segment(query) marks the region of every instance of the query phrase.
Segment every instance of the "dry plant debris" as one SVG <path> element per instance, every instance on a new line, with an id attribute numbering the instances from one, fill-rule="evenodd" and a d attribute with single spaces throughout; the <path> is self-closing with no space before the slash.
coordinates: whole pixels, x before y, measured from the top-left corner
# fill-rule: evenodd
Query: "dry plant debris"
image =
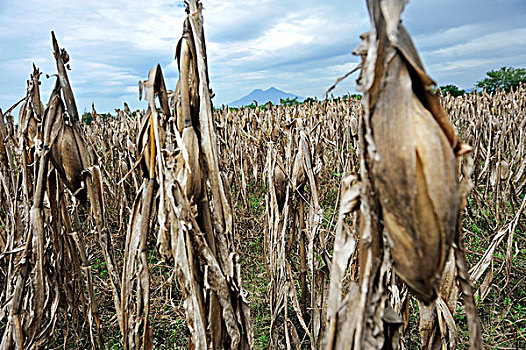
<path id="1" fill-rule="evenodd" d="M 26 96 L 0 115 L 0 309 L 1 347 L 6 349 L 67 348 L 295 348 L 457 348 L 491 346 L 524 347 L 526 342 L 520 306 L 524 304 L 526 177 L 526 88 L 521 86 L 511 92 L 474 93 L 461 97 L 436 95 L 409 36 L 399 21 L 405 0 L 368 1 L 372 28 L 355 52 L 363 57 L 360 81 L 365 97 L 307 102 L 290 106 L 269 104 L 253 108 L 213 109 L 203 31 L 202 5 L 196 1 L 188 2 L 188 14 L 176 52 L 180 78 L 174 91 L 166 87 L 160 65 L 153 67 L 139 89 L 150 107 L 144 111 L 131 111 L 126 102 L 113 118 L 91 111 L 92 123 L 82 124 L 67 73 L 69 56 L 53 36 L 53 50 L 57 68 L 55 88 L 44 107 L 39 87 L 42 73 L 35 65 L 28 81 Z M 20 104 L 18 122 L 10 113 Z"/>

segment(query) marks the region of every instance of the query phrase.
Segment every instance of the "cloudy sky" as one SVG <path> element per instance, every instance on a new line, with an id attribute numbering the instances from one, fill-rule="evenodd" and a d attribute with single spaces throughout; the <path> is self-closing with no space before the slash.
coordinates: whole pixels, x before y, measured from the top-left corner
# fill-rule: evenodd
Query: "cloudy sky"
<path id="1" fill-rule="evenodd" d="M 51 44 L 50 31 L 54 30 L 61 46 L 67 49 L 71 58 L 70 78 L 80 112 L 90 109 L 92 100 L 100 112 L 112 111 L 126 101 L 133 108 L 144 108 L 145 104 L 138 101 L 137 81 L 147 78 L 148 70 L 158 62 L 162 65 L 169 90 L 175 88 L 177 72 L 174 56 L 175 46 L 180 35 L 185 14 L 180 1 L 168 0 L 150 0 L 146 1 L 124 0 L 99 1 L 91 0 L 0 0 L 0 107 L 5 109 L 24 96 L 32 61 L 46 73 L 55 73 Z M 359 60 L 350 53 L 358 43 L 360 34 L 368 30 L 369 23 L 364 0 L 204 0 L 204 15 L 211 84 L 216 94 L 214 105 L 227 103 L 245 95 L 255 88 L 265 89 L 272 86 L 302 96 L 322 96 L 335 79 L 350 70 Z M 451 83 L 469 89 L 490 70 L 503 66 L 526 67 L 526 0 L 413 0 L 406 7 L 403 20 L 414 40 L 429 74 L 441 85 Z M 355 76 L 341 83 L 334 95 L 355 92 Z M 42 76 L 42 92 L 46 101 L 54 82 Z"/>

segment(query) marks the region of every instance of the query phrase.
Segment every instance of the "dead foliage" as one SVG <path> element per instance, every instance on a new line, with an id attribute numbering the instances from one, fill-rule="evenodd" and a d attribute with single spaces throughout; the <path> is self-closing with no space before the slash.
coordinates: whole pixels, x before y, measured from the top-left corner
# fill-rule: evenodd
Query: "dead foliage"
<path id="1" fill-rule="evenodd" d="M 188 8 L 189 12 L 176 53 L 180 75 L 175 94 L 168 96 L 160 66 L 150 69 L 149 80 L 139 83 L 149 105 L 138 134 L 137 153 L 147 175 L 137 195 L 128 227 L 123 269 L 121 298 L 123 314 L 123 331 L 125 348 L 152 348 L 152 333 L 148 325 L 150 281 L 146 244 L 153 213 L 154 191 L 158 196 L 157 220 L 158 224 L 157 248 L 164 259 L 175 263 L 175 269 L 180 285 L 186 313 L 187 324 L 190 330 L 190 346 L 200 349 L 211 348 L 251 348 L 252 335 L 248 305 L 244 299 L 239 267 L 233 245 L 233 224 L 231 208 L 219 170 L 207 69 L 200 2 L 190 1 Z M 155 100 L 157 96 L 160 106 L 158 111 Z"/>
<path id="2" fill-rule="evenodd" d="M 177 322 L 184 320 L 178 345 L 199 348 L 252 348 L 252 323 L 267 322 L 262 329 L 269 342 L 257 342 L 257 347 L 287 348 L 412 347 L 417 331 L 423 348 L 456 348 L 466 341 L 456 314 L 460 310 L 468 315 L 472 348 L 482 346 L 471 289 L 484 307 L 503 291 L 509 295 L 524 285 L 524 267 L 517 266 L 523 244 L 526 174 L 524 131 L 525 87 L 513 91 L 440 97 L 432 93 L 431 83 L 399 18 L 405 1 L 369 1 L 372 29 L 356 52 L 364 57 L 360 82 L 365 92 L 364 100 L 348 99 L 313 101 L 294 106 L 264 106 L 236 109 L 224 108 L 213 113 L 200 4 L 191 0 L 176 54 L 180 78 L 173 92 L 166 86 L 160 65 L 153 67 L 140 87 L 149 109 L 132 113 L 126 103 L 115 118 L 97 114 L 93 105 L 91 125 L 81 124 L 66 71 L 69 57 L 53 39 L 58 81 L 46 107 L 42 104 L 39 89 L 41 72 L 34 66 L 16 124 L 8 109 L 0 117 L 0 261 L 2 349 L 48 347 L 58 340 L 65 348 L 108 347 L 111 341 L 127 348 L 160 348 L 168 343 L 166 332 L 181 332 Z M 520 327 L 503 317 L 499 341 L 521 346 Z M 269 318 L 261 321 L 249 318 L 249 305 L 263 305 Z M 241 276 L 261 275 L 262 290 L 242 286 Z M 261 252 L 247 249 L 247 241 L 263 241 Z M 410 313 L 410 302 L 418 297 L 418 316 Z M 475 251 L 471 242 L 477 238 L 484 248 Z M 482 340 L 488 338 L 488 325 L 482 324 Z M 256 267 L 258 274 L 241 266 Z M 101 273 L 99 258 L 107 269 Z"/>
<path id="3" fill-rule="evenodd" d="M 11 209 L 6 218 L 10 223 L 10 230 L 6 230 L 2 265 L 7 267 L 2 313 L 8 317 L 8 322 L 2 338 L 2 348 L 9 349 L 35 348 L 47 341 L 47 337 L 55 331 L 59 309 L 69 309 L 68 321 L 73 325 L 87 321 L 92 348 L 100 344 L 100 326 L 91 272 L 88 267 L 87 255 L 83 235 L 78 233 L 79 223 L 71 222 L 67 204 L 71 203 L 75 206 L 86 204 L 86 189 L 89 194 L 92 212 L 98 223 L 97 227 L 102 230 L 102 194 L 100 174 L 87 151 L 72 92 L 64 65 L 69 58 L 65 50 L 61 50 L 52 32 L 52 41 L 58 73 L 55 86 L 45 110 L 40 101 L 39 85 L 40 71 L 34 67 L 23 106 L 20 111 L 21 131 L 17 136 L 12 125 L 9 129 L 9 135 L 2 116 L 2 131 L 4 143 L 11 139 L 7 162 L 3 162 L 4 174 L 4 189 Z M 80 202 L 66 194 L 65 188 L 79 198 Z M 22 169 L 15 182 L 14 169 Z"/>
<path id="4" fill-rule="evenodd" d="M 405 1 L 373 1 L 367 1 L 372 29 L 362 36 L 362 42 L 353 53 L 362 57 L 362 71 L 358 82 L 364 93 L 364 115 L 360 122 L 361 178 L 356 186 L 360 186 L 360 291 L 344 304 L 343 311 L 329 315 L 333 328 L 326 338 L 327 348 L 369 347 L 374 348 L 397 348 L 400 343 L 400 330 L 407 305 L 405 286 L 396 279 L 398 275 L 422 303 L 420 307 L 420 330 L 423 348 L 435 348 L 435 343 L 456 347 L 456 327 L 452 316 L 458 295 L 454 281 L 455 265 L 464 297 L 469 323 L 472 348 L 482 348 L 479 321 L 467 272 L 459 226 L 460 201 L 467 195 L 459 192 L 457 158 L 469 150 L 469 146 L 461 143 L 440 103 L 439 97 L 432 93 L 431 87 L 435 83 L 427 76 L 409 35 L 400 21 L 400 15 L 405 6 Z M 342 306 L 338 281 L 334 281 L 335 293 L 333 311 Z M 348 239 L 341 230 L 342 244 Z M 455 245 L 455 254 L 450 254 L 451 245 Z M 448 269 L 444 272 L 445 260 L 449 260 Z M 343 215 L 349 208 L 341 207 Z M 344 309 L 352 309 L 352 314 Z"/>

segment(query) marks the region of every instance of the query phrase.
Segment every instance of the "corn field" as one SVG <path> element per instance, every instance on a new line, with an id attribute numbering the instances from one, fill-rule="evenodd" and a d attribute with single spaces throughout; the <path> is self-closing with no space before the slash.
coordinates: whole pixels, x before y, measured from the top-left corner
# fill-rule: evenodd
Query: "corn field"
<path id="1" fill-rule="evenodd" d="M 435 92 L 406 30 L 398 23 L 405 1 L 368 1 L 372 29 L 353 52 L 362 59 L 359 81 L 364 96 L 312 100 L 296 105 L 266 105 L 253 108 L 213 108 L 208 70 L 201 3 L 194 0 L 187 3 L 187 15 L 176 51 L 179 79 L 175 87 L 166 86 L 161 65 L 154 66 L 139 83 L 140 97 L 149 104 L 146 110 L 131 111 L 126 102 L 114 117 L 102 117 L 92 106 L 92 123 L 81 123 L 67 69 L 69 57 L 52 32 L 52 50 L 56 63 L 55 86 L 46 103 L 40 93 L 41 71 L 34 65 L 28 79 L 26 97 L 0 113 L 0 325 L 2 349 L 145 349 L 160 348 L 232 349 L 469 348 L 526 348 L 526 85 L 508 92 L 473 92 L 457 98 Z M 21 108 L 17 119 L 11 113 L 18 104 Z"/>

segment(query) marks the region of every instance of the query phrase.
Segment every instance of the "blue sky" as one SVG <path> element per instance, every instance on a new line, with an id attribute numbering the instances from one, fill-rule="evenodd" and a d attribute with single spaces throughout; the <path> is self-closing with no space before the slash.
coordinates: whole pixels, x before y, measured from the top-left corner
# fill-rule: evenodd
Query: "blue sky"
<path id="1" fill-rule="evenodd" d="M 54 30 L 61 46 L 67 49 L 71 58 L 70 78 L 80 112 L 91 109 L 92 101 L 99 112 L 112 112 L 126 101 L 132 109 L 146 107 L 138 98 L 137 82 L 147 78 L 148 70 L 158 62 L 162 65 L 169 90 L 175 88 L 177 72 L 174 56 L 175 46 L 180 35 L 185 14 L 178 1 L 160 0 L 139 1 L 131 0 L 99 1 L 0 0 L 0 107 L 5 109 L 24 96 L 32 61 L 47 74 L 55 73 L 51 44 L 50 31 Z M 290 0 L 204 0 L 204 16 L 211 84 L 215 93 L 214 104 L 228 103 L 258 88 L 265 89 L 272 86 L 302 96 L 322 96 L 335 79 L 354 67 L 359 59 L 350 54 L 359 41 L 359 35 L 368 30 L 369 22 L 364 0 Z M 441 85 L 450 83 L 469 89 L 490 70 L 503 66 L 526 67 L 526 0 L 481 1 L 469 0 L 412 0 L 407 6 L 402 18 L 413 38 L 429 74 Z M 355 76 L 341 82 L 334 95 L 355 91 Z M 42 76 L 42 93 L 46 101 L 53 84 L 52 80 Z"/>

